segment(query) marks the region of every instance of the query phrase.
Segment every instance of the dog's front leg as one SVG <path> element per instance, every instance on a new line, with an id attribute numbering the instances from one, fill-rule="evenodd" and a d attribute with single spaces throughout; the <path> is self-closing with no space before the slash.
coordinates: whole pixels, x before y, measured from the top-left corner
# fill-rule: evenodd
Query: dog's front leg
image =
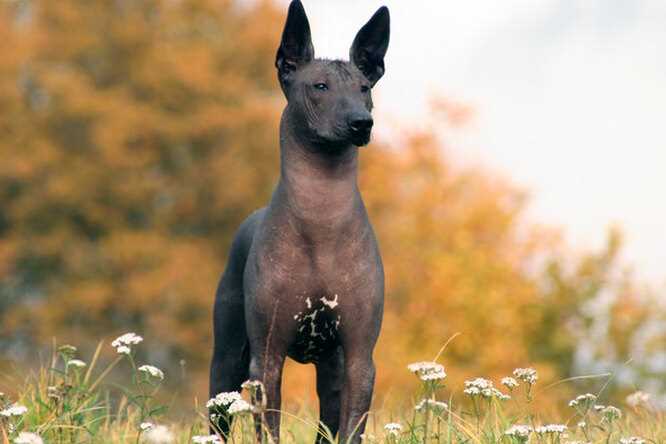
<path id="1" fill-rule="evenodd" d="M 334 438 L 339 429 L 341 404 L 341 397 L 342 387 L 344 383 L 344 357 L 342 347 L 337 347 L 331 355 L 322 359 L 316 363 L 316 384 L 320 407 L 320 428 L 315 442 L 318 444 L 330 443 L 329 437 L 326 433 L 326 428 Z"/>
<path id="2" fill-rule="evenodd" d="M 359 349 L 345 352 L 345 380 L 342 392 L 341 426 L 340 433 L 340 443 L 346 443 L 357 444 L 361 442 L 360 435 L 364 432 L 367 415 L 371 402 L 375 376 L 375 368 L 372 356 L 372 347 L 359 347 Z"/>
<path id="3" fill-rule="evenodd" d="M 257 438 L 259 442 L 263 442 L 261 438 L 264 432 L 269 433 L 275 443 L 279 443 L 280 425 L 281 389 L 282 374 L 285 358 L 285 354 L 260 344 L 252 351 L 250 365 L 250 379 L 261 381 L 264 386 L 264 391 L 266 411 L 261 415 L 256 415 L 255 419 Z M 257 353 L 253 352 L 257 349 Z"/>

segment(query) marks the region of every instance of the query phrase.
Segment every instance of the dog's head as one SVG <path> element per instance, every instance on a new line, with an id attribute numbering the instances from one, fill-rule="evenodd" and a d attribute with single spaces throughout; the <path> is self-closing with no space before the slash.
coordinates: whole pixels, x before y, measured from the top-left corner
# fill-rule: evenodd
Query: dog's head
<path id="1" fill-rule="evenodd" d="M 311 143 L 326 148 L 352 145 L 363 146 L 369 142 L 373 121 L 371 113 L 372 105 L 371 89 L 384 73 L 384 57 L 388 48 L 390 29 L 389 10 L 382 6 L 360 30 L 353 41 L 350 51 L 350 61 L 315 59 L 308 19 L 300 0 L 293 0 L 289 7 L 288 15 L 275 62 L 281 87 L 288 101 L 286 112 L 292 115 L 291 121 L 299 123 L 294 130 Z"/>

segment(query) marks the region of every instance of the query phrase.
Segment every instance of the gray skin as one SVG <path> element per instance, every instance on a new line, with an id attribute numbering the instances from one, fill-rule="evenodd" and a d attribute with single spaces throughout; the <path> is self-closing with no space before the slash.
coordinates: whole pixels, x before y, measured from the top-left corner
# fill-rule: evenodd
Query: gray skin
<path id="1" fill-rule="evenodd" d="M 280 84 L 288 102 L 281 119 L 280 130 L 281 175 L 269 205 L 253 213 L 243 222 L 232 244 L 227 267 L 218 287 L 214 309 L 214 346 L 210 377 L 210 395 L 239 389 L 246 379 L 261 380 L 264 385 L 268 411 L 265 416 L 267 428 L 276 442 L 279 438 L 282 369 L 287 356 L 301 363 L 315 363 L 317 374 L 317 391 L 320 401 L 320 420 L 334 435 L 339 431 L 340 442 L 359 443 L 372 397 L 375 373 L 372 353 L 381 327 L 384 292 L 384 273 L 377 242 L 358 188 L 358 147 L 368 144 L 373 123 L 371 89 L 384 72 L 383 60 L 389 42 L 389 16 L 387 7 L 380 8 L 357 35 L 350 50 L 350 62 L 315 59 L 308 20 L 299 0 L 291 2 L 276 62 Z M 222 420 L 218 427 L 226 434 L 229 424 Z M 325 441 L 321 434 L 316 441 Z"/>

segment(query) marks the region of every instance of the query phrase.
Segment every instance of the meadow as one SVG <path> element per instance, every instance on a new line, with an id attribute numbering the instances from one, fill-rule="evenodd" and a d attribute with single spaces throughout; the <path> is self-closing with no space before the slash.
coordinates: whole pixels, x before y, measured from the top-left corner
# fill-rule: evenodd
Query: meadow
<path id="1" fill-rule="evenodd" d="M 255 443 L 254 422 L 266 411 L 261 399 L 262 384 L 256 380 L 243 383 L 243 393 L 235 392 L 222 393 L 204 402 L 193 401 L 189 414 L 176 420 L 170 416 L 170 405 L 161 403 L 158 395 L 166 376 L 160 368 L 138 361 L 136 352 L 143 342 L 143 337 L 128 332 L 109 344 L 100 342 L 93 356 L 87 361 L 78 356 L 77 347 L 70 345 L 54 346 L 50 364 L 28 375 L 13 394 L 0 393 L 0 438 L 2 444 L 79 443 L 142 443 L 157 444 L 180 443 Z M 638 391 L 628 396 L 622 406 L 605 405 L 603 391 L 578 395 L 568 403 L 567 410 L 551 409 L 550 415 L 539 412 L 534 402 L 541 391 L 570 382 L 565 380 L 547 387 L 541 387 L 537 371 L 531 368 L 518 368 L 498 382 L 479 377 L 466 380 L 462 392 L 448 390 L 444 346 L 434 360 L 409 363 L 404 370 L 419 380 L 419 388 L 403 408 L 393 411 L 379 409 L 369 412 L 363 443 L 496 443 L 517 444 L 530 442 L 547 444 L 602 443 L 636 444 L 666 442 L 666 416 L 655 408 L 648 393 Z M 328 430 L 318 428 L 315 410 L 305 407 L 296 412 L 282 412 L 282 443 L 311 443 L 319 432 L 329 442 L 335 442 Z M 231 434 L 224 440 L 221 434 L 208 434 L 209 426 L 219 420 L 221 414 L 232 422 Z M 105 366 L 99 364 L 103 347 L 114 347 L 117 357 Z M 125 384 L 107 382 L 106 378 L 114 369 L 124 372 Z M 262 442 L 271 443 L 270 437 L 264 433 Z M 606 377 L 610 375 L 589 375 L 580 378 Z"/>
<path id="2" fill-rule="evenodd" d="M 0 100 L 4 115 L 0 137 L 0 393 L 0 443 L 139 443 L 208 441 L 207 388 L 213 297 L 236 230 L 246 216 L 267 203 L 279 175 L 278 128 L 285 101 L 276 79 L 274 60 L 284 22 L 285 5 L 273 1 L 213 0 L 24 0 L 0 2 Z M 418 125 L 396 122 L 382 113 L 382 84 L 377 84 L 377 125 L 385 128 L 360 155 L 359 186 L 380 245 L 386 276 L 386 301 L 382 331 L 374 354 L 378 373 L 366 442 L 416 443 L 621 442 L 666 442 L 665 289 L 644 284 L 623 261 L 622 227 L 598 227 L 609 234 L 603 246 L 571 245 L 558 226 L 529 219 L 531 190 L 491 169 L 466 162 L 466 148 L 457 144 L 484 110 L 462 100 L 445 84 L 433 97 L 427 120 Z M 283 443 L 312 442 L 318 430 L 312 367 L 288 364 L 283 385 Z M 252 400 L 247 391 L 214 400 L 212 404 L 238 401 L 232 443 L 252 443 Z M 112 338 L 132 330 L 145 337 L 127 336 L 112 345 Z M 435 353 L 457 332 L 462 332 L 439 354 Z M 568 171 L 562 171 L 562 184 L 572 182 Z"/>

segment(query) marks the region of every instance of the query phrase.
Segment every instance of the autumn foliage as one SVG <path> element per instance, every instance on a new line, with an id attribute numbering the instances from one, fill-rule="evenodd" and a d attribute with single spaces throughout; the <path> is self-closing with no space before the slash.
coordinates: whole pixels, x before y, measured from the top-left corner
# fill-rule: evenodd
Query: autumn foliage
<path id="1" fill-rule="evenodd" d="M 5 362 L 36 359 L 35 349 L 48 345 L 52 337 L 93 347 L 96 339 L 135 330 L 151 340 L 150 357 L 169 373 L 186 372 L 188 384 L 180 392 L 204 398 L 211 341 L 211 311 L 214 291 L 235 229 L 249 213 L 267 202 L 278 175 L 278 119 L 284 103 L 272 64 L 283 21 L 283 12 L 270 2 L 236 2 L 220 0 L 66 0 L 52 1 L 20 0 L 0 4 L 0 206 L 0 345 Z M 524 216 L 527 194 L 487 171 L 457 168 L 446 156 L 451 147 L 435 122 L 432 130 L 404 130 L 399 141 L 377 141 L 362 152 L 361 188 L 380 242 L 387 275 L 385 324 L 375 356 L 378 368 L 378 399 L 399 399 L 401 388 L 413 382 L 404 365 L 425 356 L 435 356 L 446 340 L 459 331 L 442 356 L 453 387 L 472 375 L 501 378 L 518 366 L 534 365 L 547 383 L 584 371 L 579 345 L 588 341 L 598 316 L 585 307 L 601 298 L 609 328 L 589 351 L 598 371 L 612 371 L 633 352 L 629 339 L 656 315 L 647 309 L 645 292 L 618 270 L 619 234 L 612 231 L 606 251 L 572 256 L 553 231 L 528 224 Z M 303 384 L 303 367 L 289 366 L 286 397 L 309 396 L 313 381 Z M 442 112 L 436 118 L 460 124 L 460 112 Z M 639 377 L 659 377 L 642 368 L 634 370 Z M 609 389 L 622 391 L 622 381 L 614 381 Z M 601 386 L 606 380 L 581 383 Z"/>

